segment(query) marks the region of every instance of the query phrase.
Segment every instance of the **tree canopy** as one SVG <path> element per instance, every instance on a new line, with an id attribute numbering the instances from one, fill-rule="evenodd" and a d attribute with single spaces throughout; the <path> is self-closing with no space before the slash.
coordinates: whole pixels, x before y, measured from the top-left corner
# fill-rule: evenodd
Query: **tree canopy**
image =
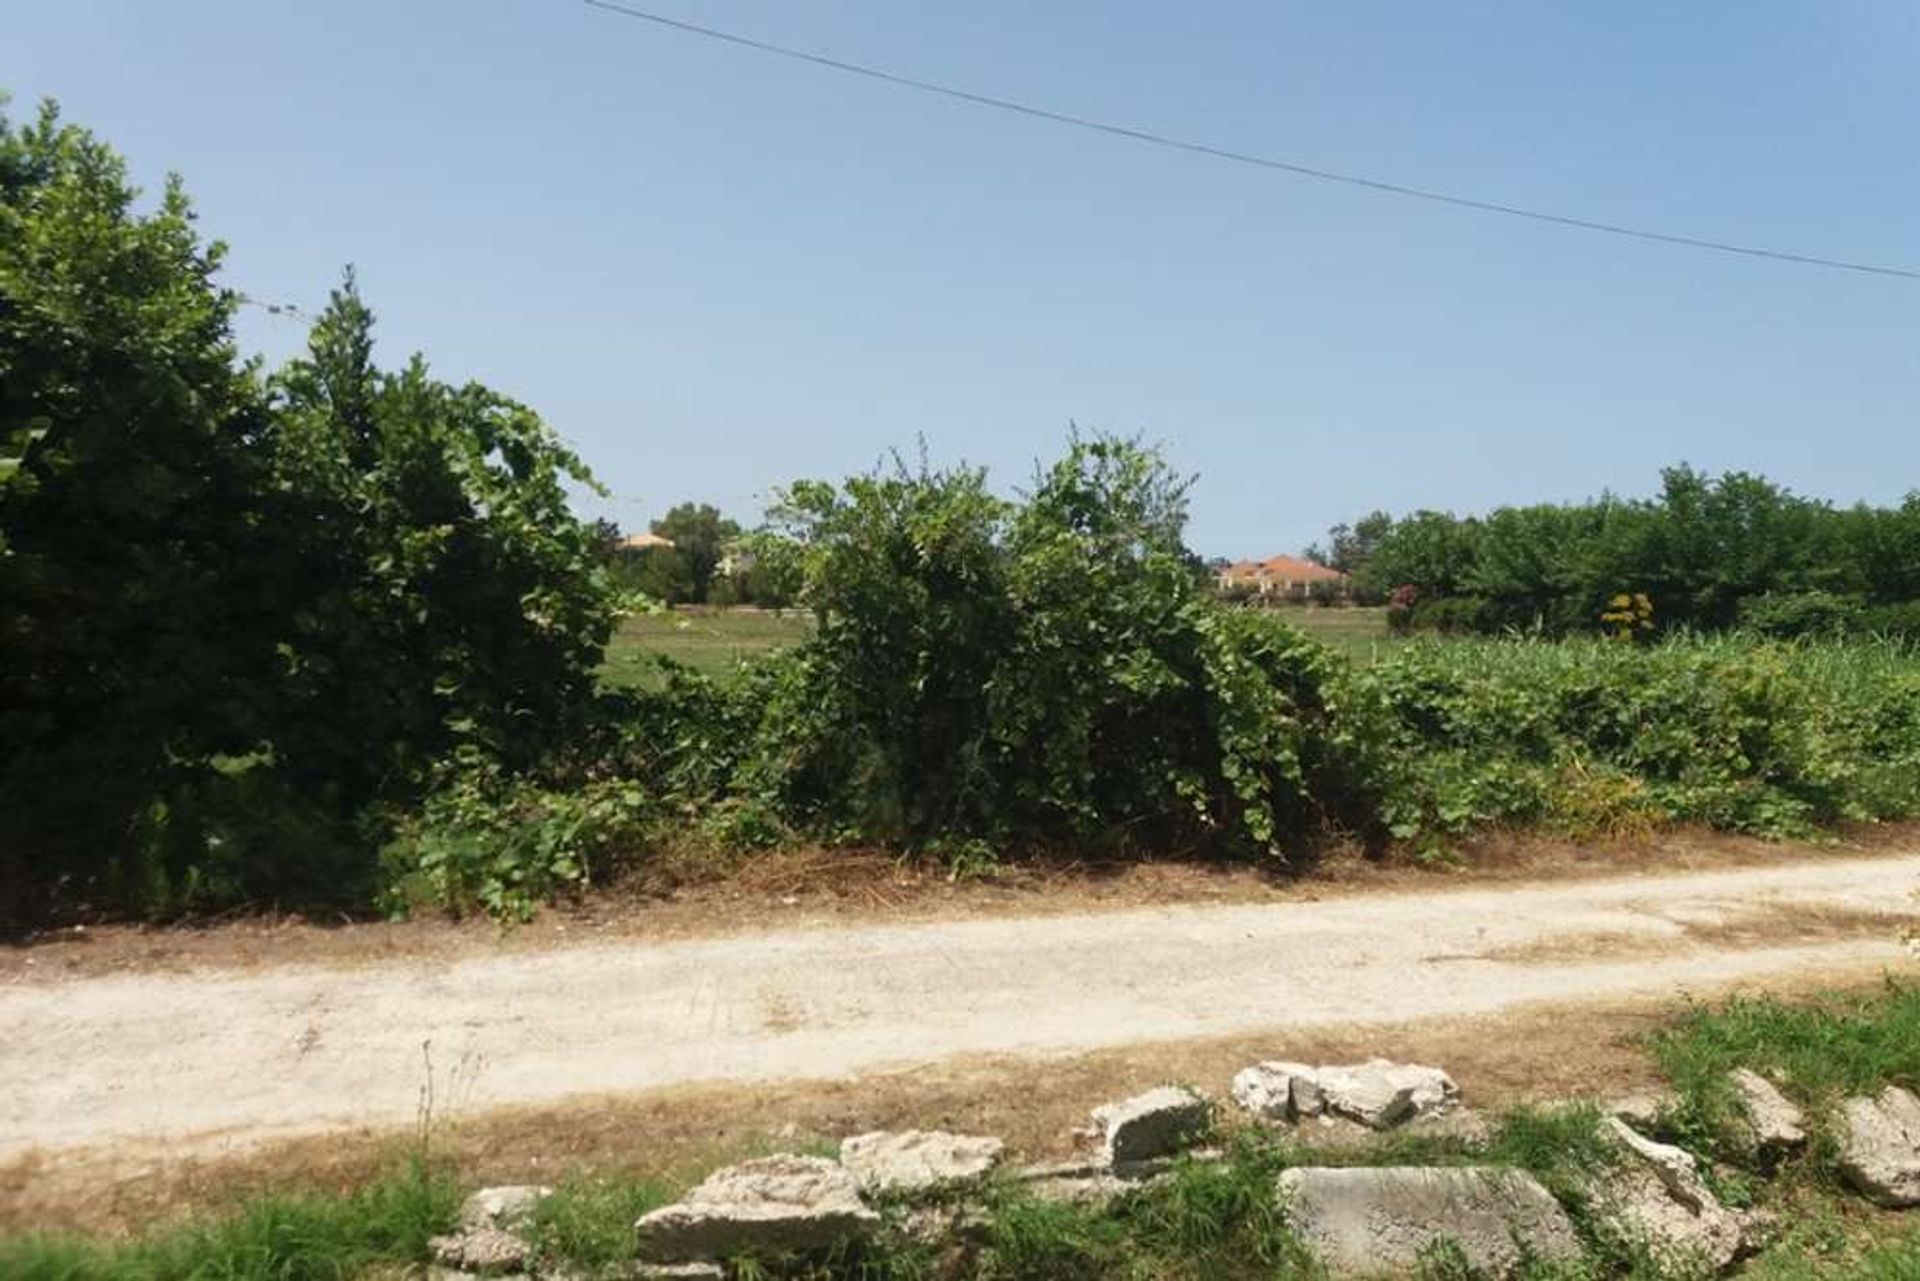
<path id="1" fill-rule="evenodd" d="M 23 127 L 0 114 L 0 659 L 0 881 L 14 891 L 168 907 L 206 898 L 261 898 L 322 882 L 351 897 L 370 875 L 379 807 L 415 796 L 437 758 L 467 750 L 511 762 L 546 749 L 578 724 L 613 617 L 615 597 L 589 531 L 568 509 L 566 487 L 592 478 L 530 409 L 483 386 L 439 383 L 418 357 L 392 373 L 373 364 L 373 318 L 349 274 L 313 327 L 307 355 L 268 377 L 238 356 L 231 332 L 238 296 L 217 283 L 223 247 L 201 241 L 183 185 L 174 178 L 146 209 L 119 155 L 48 105 Z"/>

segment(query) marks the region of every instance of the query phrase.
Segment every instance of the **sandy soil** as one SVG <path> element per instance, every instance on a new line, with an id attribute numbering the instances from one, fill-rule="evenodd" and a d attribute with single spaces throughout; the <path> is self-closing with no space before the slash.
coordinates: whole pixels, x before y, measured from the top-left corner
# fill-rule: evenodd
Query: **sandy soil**
<path id="1" fill-rule="evenodd" d="M 302 1135 L 407 1125 L 430 1090 L 436 1110 L 466 1116 L 679 1089 L 829 1080 L 875 1081 L 981 1055 L 1023 1064 L 1148 1043 L 1234 1038 L 1279 1056 L 1352 1025 L 1485 1018 L 1528 1007 L 1626 1001 L 1755 984 L 1854 979 L 1914 965 L 1898 935 L 1920 918 L 1920 854 L 1687 874 L 1269 904 L 1138 909 L 1074 915 L 797 930 L 669 942 L 596 942 L 538 952 L 454 959 L 18 981 L 0 988 L 0 1162 L 108 1145 L 207 1153 Z"/>

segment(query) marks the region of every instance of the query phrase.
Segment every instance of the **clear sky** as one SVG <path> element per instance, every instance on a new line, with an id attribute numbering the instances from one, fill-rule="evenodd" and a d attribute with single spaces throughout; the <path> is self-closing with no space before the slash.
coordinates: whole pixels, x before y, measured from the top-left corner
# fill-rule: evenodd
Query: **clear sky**
<path id="1" fill-rule="evenodd" d="M 752 519 L 769 488 L 800 476 L 841 477 L 924 435 L 935 458 L 983 463 L 1010 485 L 1059 448 L 1069 421 L 1153 438 L 1198 479 L 1191 542 L 1204 553 L 1242 556 L 1292 550 L 1366 509 L 1455 508 L 1652 489 L 1665 463 L 1758 470 L 1805 493 L 1888 502 L 1920 483 L 1920 283 L 1763 263 L 1494 218 L 1169 152 L 937 99 L 678 35 L 565 0 L 0 0 L 0 79 L 20 116 L 45 94 L 128 153 L 143 181 L 182 172 L 209 232 L 231 242 L 229 282 L 255 296 L 315 307 L 348 261 L 380 317 L 383 361 L 421 349 L 444 378 L 477 377 L 536 406 L 578 448 L 617 497 L 594 508 L 633 528 L 685 497 Z M 1593 218 L 1798 251 L 1920 268 L 1920 9 L 1907 0 L 1616 0 L 1587 4 L 1084 0 L 651 0 L 660 12 L 1036 104 L 1319 166 Z M 298 347 L 302 327 L 254 312 L 242 322 L 245 345 L 277 359 Z"/>

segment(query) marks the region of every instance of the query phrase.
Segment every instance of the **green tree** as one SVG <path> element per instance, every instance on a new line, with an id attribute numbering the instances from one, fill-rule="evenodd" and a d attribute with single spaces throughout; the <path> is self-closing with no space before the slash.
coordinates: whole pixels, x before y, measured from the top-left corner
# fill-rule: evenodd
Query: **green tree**
<path id="1" fill-rule="evenodd" d="M 1477 550 L 1479 522 L 1471 518 L 1462 519 L 1450 513 L 1421 510 L 1399 520 L 1383 533 L 1360 572 L 1361 586 L 1374 594 L 1385 595 L 1402 586 L 1413 586 L 1428 596 L 1450 596 L 1459 590 L 1471 574 Z"/>
<path id="2" fill-rule="evenodd" d="M 741 531 L 737 523 L 725 517 L 712 505 L 689 503 L 676 505 L 650 527 L 654 534 L 669 539 L 685 561 L 692 586 L 691 600 L 705 603 L 717 567 L 731 541 L 739 537 Z"/>
<path id="3" fill-rule="evenodd" d="M 624 582 L 655 600 L 671 604 L 693 601 L 695 597 L 694 580 L 687 559 L 675 546 L 653 546 L 627 550 L 622 556 L 621 575 Z"/>
<path id="4" fill-rule="evenodd" d="M 1307 550 L 1306 558 L 1351 575 L 1361 575 L 1382 541 L 1392 533 L 1394 522 L 1389 512 L 1376 510 L 1350 524 L 1338 524 L 1329 529 L 1327 546 L 1314 545 Z"/>
<path id="5" fill-rule="evenodd" d="M 143 209 L 122 158 L 86 130 L 63 123 L 50 102 L 32 124 L 17 127 L 0 111 L 0 602 L 0 884 L 24 896 L 61 883 L 70 894 L 94 896 L 168 871 L 141 865 L 142 836 L 170 793 L 208 775 L 219 755 L 247 750 L 263 724 L 256 692 L 271 680 L 281 576 L 267 555 L 257 446 L 267 423 L 257 383 L 237 360 L 230 329 L 237 298 L 214 283 L 224 248 L 201 242 L 184 188 L 170 177 L 156 205 Z"/>
<path id="6" fill-rule="evenodd" d="M 587 527 L 597 555 L 603 563 L 610 565 L 617 560 L 622 544 L 621 530 L 616 522 L 603 517 L 593 520 Z"/>
<path id="7" fill-rule="evenodd" d="M 293 552 L 301 596 L 283 649 L 285 710 L 273 740 L 276 760 L 306 785 L 341 788 L 349 805 L 412 791 L 430 763 L 457 747 L 511 764 L 532 762 L 578 727 L 613 620 L 616 594 L 603 559 L 604 536 L 571 512 L 565 487 L 594 483 L 585 468 L 530 409 L 476 383 L 457 387 L 434 380 L 418 355 L 396 373 L 373 363 L 373 319 L 350 273 L 312 329 L 307 357 L 292 362 L 275 377 L 275 473 L 290 523 L 303 533 Z"/>

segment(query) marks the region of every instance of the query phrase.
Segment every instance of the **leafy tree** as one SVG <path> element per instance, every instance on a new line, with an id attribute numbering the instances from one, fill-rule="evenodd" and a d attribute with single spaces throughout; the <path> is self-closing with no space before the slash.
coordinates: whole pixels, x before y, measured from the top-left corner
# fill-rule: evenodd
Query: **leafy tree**
<path id="1" fill-rule="evenodd" d="M 276 760 L 307 784 L 342 788 L 349 804 L 409 791 L 433 760 L 461 746 L 510 763 L 534 760 L 579 724 L 614 616 L 614 587 L 602 559 L 605 533 L 577 520 L 567 505 L 567 483 L 592 485 L 591 475 L 530 409 L 476 383 L 457 387 L 434 380 L 418 355 L 396 373 L 373 364 L 372 318 L 350 273 L 311 332 L 308 356 L 290 363 L 274 380 L 275 478 L 302 537 L 293 551 L 301 594 L 284 650 L 284 714 L 273 738 Z"/>
<path id="2" fill-rule="evenodd" d="M 164 874 L 130 857 L 170 791 L 207 776 L 219 754 L 245 752 L 264 724 L 258 691 L 271 681 L 281 577 L 268 555 L 258 445 L 268 423 L 256 382 L 237 360 L 230 333 L 236 297 L 214 283 L 224 248 L 200 241 L 182 184 L 170 178 L 154 208 L 142 209 L 122 158 L 86 130 L 64 123 L 49 102 L 33 124 L 16 127 L 0 112 L 0 601 L 0 884 L 22 894 L 57 882 L 82 895 Z"/>
<path id="3" fill-rule="evenodd" d="M 1376 510 L 1351 524 L 1339 523 L 1329 530 L 1328 543 L 1325 547 L 1316 544 L 1306 550 L 1306 558 L 1351 575 L 1359 575 L 1366 567 L 1380 543 L 1392 532 L 1394 521 L 1389 513 Z"/>
<path id="4" fill-rule="evenodd" d="M 1395 620 L 1402 625 L 1481 631 L 1539 627 L 1552 635 L 1593 631 L 1614 597 L 1646 595 L 1659 625 L 1715 629 L 1764 618 L 1767 631 L 1785 636 L 1803 619 L 1810 631 L 1908 630 L 1903 604 L 1920 596 L 1920 495 L 1910 496 L 1899 508 L 1836 509 L 1744 472 L 1709 477 L 1683 465 L 1663 471 L 1661 493 L 1651 500 L 1627 501 L 1608 495 L 1581 504 L 1503 507 L 1479 519 L 1421 511 L 1392 524 L 1374 546 L 1360 576 L 1371 592 L 1414 589 Z"/>
<path id="5" fill-rule="evenodd" d="M 693 601 L 705 602 L 716 569 L 729 543 L 741 534 L 737 523 L 724 517 L 710 504 L 683 503 L 672 508 L 651 526 L 653 534 L 669 539 L 685 561 L 691 580 Z"/>
<path id="6" fill-rule="evenodd" d="M 695 596 L 694 580 L 687 558 L 677 547 L 654 546 L 628 550 L 622 555 L 620 572 L 623 581 L 657 601 L 675 604 L 691 601 Z"/>
<path id="7" fill-rule="evenodd" d="M 617 559 L 622 547 L 622 534 L 619 526 L 615 521 L 602 517 L 588 523 L 587 528 L 597 554 L 603 563 L 611 564 Z"/>
<path id="8" fill-rule="evenodd" d="M 1428 596 L 1446 596 L 1458 591 L 1472 572 L 1479 532 L 1478 521 L 1422 509 L 1396 522 L 1378 539 L 1360 573 L 1362 587 L 1382 596 L 1401 586 L 1412 585 Z"/>

